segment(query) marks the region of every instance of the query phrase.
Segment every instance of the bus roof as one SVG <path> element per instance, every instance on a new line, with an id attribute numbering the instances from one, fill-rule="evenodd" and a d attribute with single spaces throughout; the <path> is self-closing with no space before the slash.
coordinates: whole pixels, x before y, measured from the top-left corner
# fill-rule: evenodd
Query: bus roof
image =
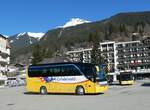
<path id="1" fill-rule="evenodd" d="M 41 64 L 31 65 L 28 67 L 39 66 L 50 66 L 55 65 L 53 66 L 57 65 L 70 64 L 75 64 L 73 65 L 82 64 L 93 65 L 95 64 L 87 63 L 75 62 L 76 63 L 72 62 L 65 62 L 61 63 L 53 63 Z"/>
<path id="2" fill-rule="evenodd" d="M 120 72 L 120 74 L 132 74 L 132 72 L 130 71 L 126 72 Z"/>

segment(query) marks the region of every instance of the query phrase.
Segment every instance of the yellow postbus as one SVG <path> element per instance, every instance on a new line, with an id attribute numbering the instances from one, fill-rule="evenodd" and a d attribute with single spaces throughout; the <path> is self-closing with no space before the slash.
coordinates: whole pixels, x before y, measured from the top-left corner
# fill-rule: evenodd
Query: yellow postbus
<path id="1" fill-rule="evenodd" d="M 119 76 L 119 79 L 120 85 L 132 85 L 134 83 L 133 74 L 132 72 L 121 72 Z"/>
<path id="2" fill-rule="evenodd" d="M 96 66 L 92 64 L 86 63 L 54 63 L 50 64 L 46 64 L 32 65 L 28 66 L 27 70 L 26 81 L 26 91 L 29 92 L 34 92 L 43 94 L 52 93 L 74 93 L 80 95 L 92 93 L 94 94 L 96 93 L 100 93 L 106 91 L 108 88 L 108 86 L 104 72 L 101 71 L 104 69 L 97 69 L 98 67 L 100 68 L 100 66 Z"/>

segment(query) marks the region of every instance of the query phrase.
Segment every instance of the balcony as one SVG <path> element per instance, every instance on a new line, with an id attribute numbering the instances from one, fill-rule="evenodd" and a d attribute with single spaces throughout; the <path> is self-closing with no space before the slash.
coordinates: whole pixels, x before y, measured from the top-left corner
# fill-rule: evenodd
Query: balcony
<path id="1" fill-rule="evenodd" d="M 0 53 L 3 53 L 10 54 L 10 49 L 2 48 L 0 46 Z"/>
<path id="2" fill-rule="evenodd" d="M 5 58 L 0 57 L 0 62 L 8 62 L 8 59 L 3 59 Z"/>
<path id="3" fill-rule="evenodd" d="M 6 53 L 4 53 L 0 52 L 0 56 L 3 56 L 1 57 L 6 58 L 10 56 L 11 55 L 9 55 Z"/>

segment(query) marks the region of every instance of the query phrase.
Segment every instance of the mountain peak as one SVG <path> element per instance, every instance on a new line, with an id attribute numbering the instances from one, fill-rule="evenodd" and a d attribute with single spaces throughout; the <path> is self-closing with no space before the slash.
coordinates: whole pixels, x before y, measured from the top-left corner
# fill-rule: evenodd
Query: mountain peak
<path id="1" fill-rule="evenodd" d="M 17 36 L 17 37 L 22 36 L 26 34 L 26 32 L 22 32 L 24 33 L 19 33 Z"/>
<path id="2" fill-rule="evenodd" d="M 39 33 L 27 32 L 27 34 L 31 37 L 38 38 L 40 40 L 45 34 L 46 33 L 39 32 Z"/>
<path id="3" fill-rule="evenodd" d="M 87 23 L 91 22 L 92 21 L 83 20 L 85 19 L 75 18 L 71 18 L 70 21 L 66 22 L 63 26 L 58 26 L 61 28 L 65 28 L 78 25 L 80 24 Z"/>
<path id="4" fill-rule="evenodd" d="M 37 33 L 29 32 L 22 32 L 24 33 L 19 33 L 16 38 L 19 39 L 19 37 L 26 35 L 30 36 L 31 37 L 35 38 L 39 40 L 46 34 L 44 33 L 40 33 L 42 32 Z"/>

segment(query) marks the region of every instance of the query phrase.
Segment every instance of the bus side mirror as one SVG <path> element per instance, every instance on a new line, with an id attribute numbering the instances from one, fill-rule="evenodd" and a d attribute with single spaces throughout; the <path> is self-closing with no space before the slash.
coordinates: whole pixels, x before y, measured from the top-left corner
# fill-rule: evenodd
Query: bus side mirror
<path id="1" fill-rule="evenodd" d="M 95 78 L 93 77 L 89 79 L 93 82 L 95 82 Z"/>

